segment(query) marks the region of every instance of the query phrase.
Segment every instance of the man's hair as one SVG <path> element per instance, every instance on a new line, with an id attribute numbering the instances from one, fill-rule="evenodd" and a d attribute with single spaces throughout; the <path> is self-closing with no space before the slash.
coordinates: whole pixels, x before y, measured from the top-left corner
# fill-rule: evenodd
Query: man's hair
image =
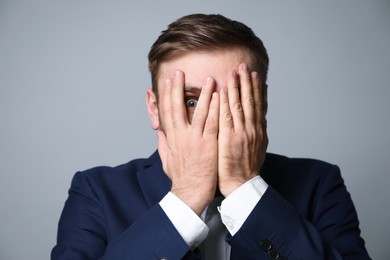
<path id="1" fill-rule="evenodd" d="M 170 24 L 166 30 L 164 30 L 156 41 L 152 46 L 148 56 L 149 62 L 149 69 L 151 73 L 152 88 L 158 99 L 158 82 L 159 68 L 162 63 L 188 52 L 193 51 L 214 51 L 237 47 L 242 48 L 247 48 L 253 56 L 259 71 L 263 84 L 263 89 L 266 89 L 266 84 L 269 61 L 268 55 L 263 43 L 254 33 L 251 28 L 240 22 L 229 19 L 221 15 L 192 14 L 183 17 Z"/>

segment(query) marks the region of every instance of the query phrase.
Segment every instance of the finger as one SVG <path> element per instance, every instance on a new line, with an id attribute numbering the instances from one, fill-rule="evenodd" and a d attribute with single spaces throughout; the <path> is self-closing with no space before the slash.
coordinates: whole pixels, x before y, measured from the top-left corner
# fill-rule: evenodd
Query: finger
<path id="1" fill-rule="evenodd" d="M 238 77 L 237 73 L 233 70 L 228 76 L 227 83 L 229 106 L 233 121 L 234 129 L 234 130 L 238 130 L 243 128 L 244 126 L 244 119 L 243 110 L 240 98 L 240 93 L 238 81 L 237 77 Z"/>
<path id="2" fill-rule="evenodd" d="M 243 110 L 245 125 L 247 127 L 253 127 L 255 124 L 255 115 L 256 117 L 254 103 L 253 88 L 253 84 L 252 80 L 251 75 L 248 70 L 248 68 L 246 64 L 241 64 L 238 69 L 241 88 L 240 89 L 242 108 L 243 106 Z"/>
<path id="3" fill-rule="evenodd" d="M 227 88 L 222 88 L 219 94 L 220 98 L 219 107 L 219 130 L 221 134 L 223 134 L 228 131 L 233 131 L 234 129 L 233 118 L 230 109 L 229 100 L 227 90 L 228 92 Z"/>
<path id="4" fill-rule="evenodd" d="M 259 75 L 256 71 L 252 71 L 254 72 L 251 72 L 252 85 L 253 89 L 254 111 L 254 119 L 256 126 L 261 126 L 265 112 L 263 108 L 263 100 L 262 87 L 263 87 L 260 80 Z"/>
<path id="5" fill-rule="evenodd" d="M 211 99 L 214 89 L 215 85 L 214 86 L 214 81 L 212 78 L 208 77 L 202 87 L 200 95 L 198 101 L 198 103 L 195 109 L 191 124 L 200 134 L 203 133 L 205 125 L 206 120 L 209 112 L 210 103 Z"/>
<path id="6" fill-rule="evenodd" d="M 171 97 L 171 101 L 172 105 L 171 104 L 172 116 L 172 123 L 174 127 L 188 125 L 187 113 L 186 110 L 184 102 L 184 73 L 180 71 L 176 71 L 174 77 L 172 87 Z"/>
<path id="7" fill-rule="evenodd" d="M 172 84 L 172 80 L 168 78 L 165 82 L 165 86 L 160 89 L 160 104 L 161 108 L 160 111 L 161 121 L 163 124 L 164 129 L 167 130 L 172 129 L 172 109 L 171 98 Z"/>
<path id="8" fill-rule="evenodd" d="M 208 110 L 208 114 L 205 125 L 204 132 L 205 135 L 211 135 L 217 137 L 218 133 L 219 125 L 219 96 L 217 92 L 213 92 L 212 95 L 210 105 L 210 109 Z"/>

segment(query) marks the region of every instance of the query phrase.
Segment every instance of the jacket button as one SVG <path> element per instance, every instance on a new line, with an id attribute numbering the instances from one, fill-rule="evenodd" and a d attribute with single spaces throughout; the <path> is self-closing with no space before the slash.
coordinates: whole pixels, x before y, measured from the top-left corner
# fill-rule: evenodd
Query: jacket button
<path id="1" fill-rule="evenodd" d="M 279 251 L 277 251 L 273 249 L 272 249 L 268 251 L 268 254 L 271 259 L 279 259 L 279 255 L 280 256 L 278 252 Z"/>
<path id="2" fill-rule="evenodd" d="M 260 244 L 260 245 L 263 250 L 267 252 L 268 251 L 272 249 L 272 245 L 270 241 L 266 239 L 265 239 L 261 241 Z"/>

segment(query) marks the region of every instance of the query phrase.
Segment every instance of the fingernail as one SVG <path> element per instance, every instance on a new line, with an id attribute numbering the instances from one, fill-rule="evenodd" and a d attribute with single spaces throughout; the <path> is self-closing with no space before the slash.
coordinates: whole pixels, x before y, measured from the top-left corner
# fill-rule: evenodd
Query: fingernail
<path id="1" fill-rule="evenodd" d="M 252 72 L 252 77 L 255 79 L 259 79 L 259 76 L 257 72 L 255 71 Z"/>
<path id="2" fill-rule="evenodd" d="M 212 78 L 210 77 L 209 76 L 206 80 L 206 84 L 208 85 L 212 84 Z"/>
<path id="3" fill-rule="evenodd" d="M 175 76 L 174 74 L 175 78 L 178 78 L 179 76 L 180 71 L 179 73 L 179 71 L 175 71 Z"/>
<path id="4" fill-rule="evenodd" d="M 241 64 L 241 67 L 242 71 L 246 72 L 248 69 L 247 65 L 245 64 Z"/>

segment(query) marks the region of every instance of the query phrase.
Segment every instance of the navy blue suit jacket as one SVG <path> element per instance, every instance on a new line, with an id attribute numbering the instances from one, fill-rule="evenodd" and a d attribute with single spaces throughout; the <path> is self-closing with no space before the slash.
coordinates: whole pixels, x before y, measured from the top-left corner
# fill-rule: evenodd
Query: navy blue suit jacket
<path id="1" fill-rule="evenodd" d="M 59 222 L 57 244 L 52 250 L 51 259 L 110 259 L 114 260 L 127 259 L 202 259 L 198 249 L 191 252 L 158 203 L 167 194 L 171 186 L 170 180 L 163 171 L 160 159 L 156 151 L 150 158 L 134 160 L 126 164 L 115 167 L 99 167 L 77 173 L 74 178 Z M 369 259 L 360 234 L 358 219 L 352 200 L 345 186 L 338 167 L 317 160 L 301 159 L 293 159 L 268 153 L 261 173 L 262 177 L 270 186 L 235 236 L 227 235 L 226 240 L 231 246 L 231 259 L 320 259 Z"/>

